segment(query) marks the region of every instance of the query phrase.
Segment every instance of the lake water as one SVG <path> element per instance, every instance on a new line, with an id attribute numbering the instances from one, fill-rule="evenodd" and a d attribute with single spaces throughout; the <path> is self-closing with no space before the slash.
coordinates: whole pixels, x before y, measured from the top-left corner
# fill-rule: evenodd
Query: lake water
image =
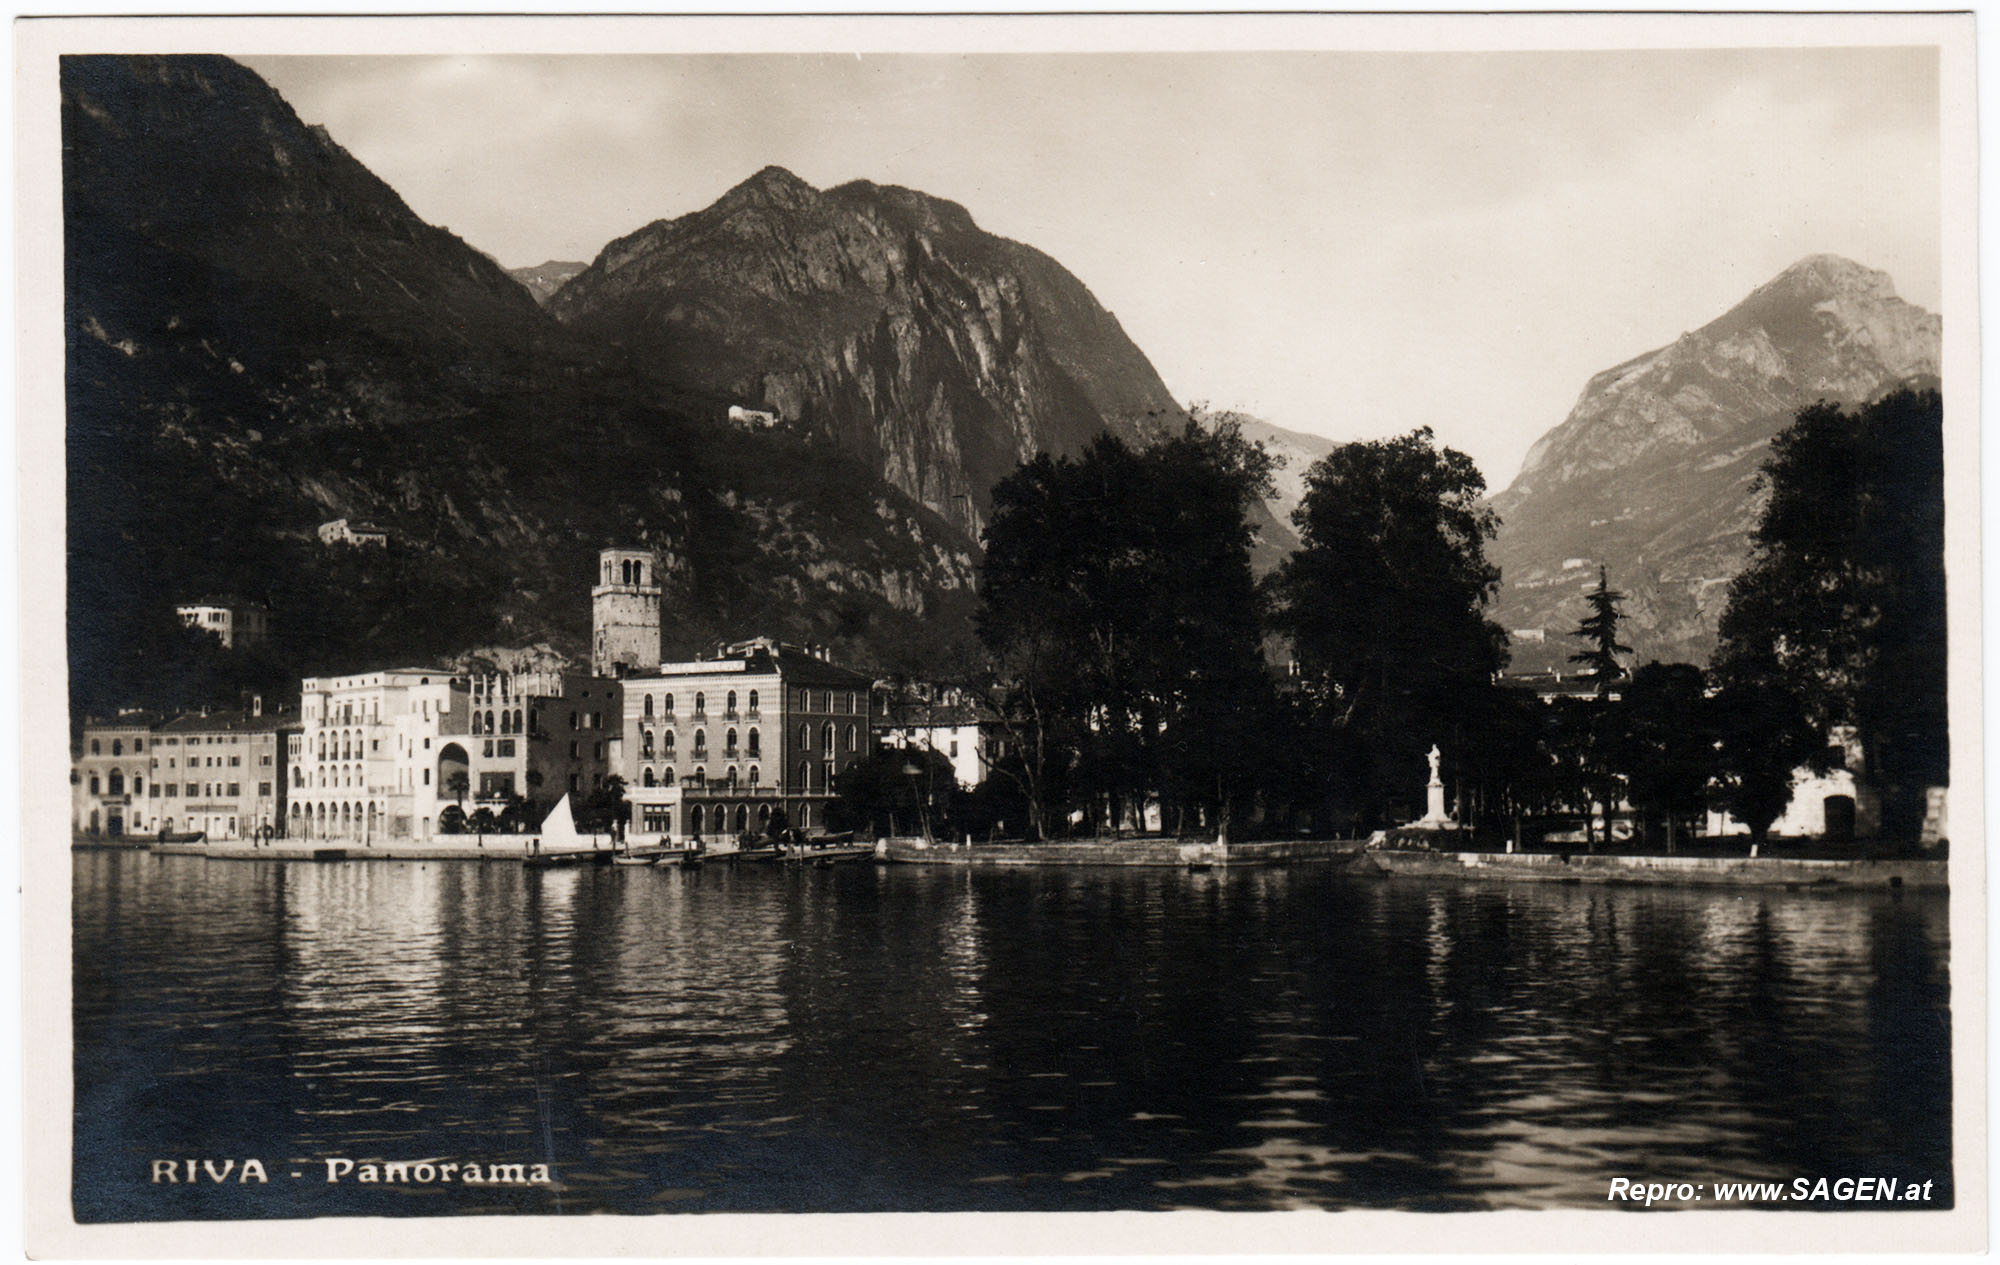
<path id="1" fill-rule="evenodd" d="M 988 870 L 877 866 L 533 871 L 502 863 L 270 863 L 96 852 L 75 857 L 76 1213 L 81 1220 L 581 1212 L 1603 1207 L 1610 1177 L 1697 1181 L 1879 1176 L 1936 1183 L 1932 1209 L 1952 1200 L 1947 910 L 1943 896 L 1472 884 L 1350 876 L 1326 867 L 1234 871 Z M 550 1186 L 327 1183 L 327 1159 L 549 1164 Z M 153 1161 L 253 1159 L 270 1174 L 265 1185 L 152 1182 Z"/>

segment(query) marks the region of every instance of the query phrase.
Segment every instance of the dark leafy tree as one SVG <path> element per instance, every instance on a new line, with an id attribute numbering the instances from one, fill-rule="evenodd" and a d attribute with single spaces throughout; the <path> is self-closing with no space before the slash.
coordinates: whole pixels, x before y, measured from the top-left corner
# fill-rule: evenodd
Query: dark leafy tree
<path id="1" fill-rule="evenodd" d="M 1742 660 L 1733 660 L 1717 673 L 1721 685 L 1712 703 L 1717 747 L 1713 803 L 1749 828 L 1753 843 L 1763 844 L 1771 825 L 1783 814 L 1790 800 L 1797 770 L 1803 767 L 1827 768 L 1828 749 L 1823 733 L 1812 722 L 1799 698 L 1782 684 L 1775 666 L 1748 670 Z"/>
<path id="2" fill-rule="evenodd" d="M 1770 685 L 1794 699 L 1824 744 L 1836 727 L 1852 727 L 1862 754 L 1862 774 L 1881 789 L 1883 835 L 1914 840 L 1921 825 L 1926 788 L 1948 781 L 1942 403 L 1937 390 L 1902 389 L 1858 410 L 1823 403 L 1801 410 L 1792 426 L 1775 439 L 1762 477 L 1771 497 L 1754 537 L 1751 563 L 1732 583 L 1716 661 L 1725 681 Z M 1783 708 L 1766 713 L 1789 724 Z"/>
<path id="3" fill-rule="evenodd" d="M 1447 750 L 1447 774 L 1479 735 L 1465 723 L 1468 701 L 1493 687 L 1493 677 L 1506 662 L 1505 633 L 1484 615 L 1500 577 L 1483 552 L 1498 523 L 1483 501 L 1485 481 L 1467 455 L 1435 444 L 1426 427 L 1400 438 L 1343 445 L 1310 468 L 1305 499 L 1294 515 L 1303 545 L 1273 576 L 1278 626 L 1294 643 L 1315 743 L 1307 757 L 1364 826 L 1414 816 L 1420 802 L 1425 751 L 1435 742 Z"/>
<path id="4" fill-rule="evenodd" d="M 446 776 L 443 782 L 443 790 L 454 800 L 454 804 L 462 809 L 462 803 L 470 791 L 470 778 L 465 770 L 457 770 Z"/>
<path id="5" fill-rule="evenodd" d="M 466 815 L 460 805 L 454 804 L 447 806 L 438 816 L 438 832 L 445 834 L 461 834 L 465 832 L 468 824 Z"/>
<path id="6" fill-rule="evenodd" d="M 479 833 L 493 833 L 499 829 L 499 819 L 487 806 L 480 806 L 471 813 L 467 823 L 469 830 Z"/>
<path id="7" fill-rule="evenodd" d="M 1705 808 L 1707 788 L 1715 769 L 1715 739 L 1704 674 L 1695 664 L 1650 662 L 1633 673 L 1621 699 L 1623 758 L 1630 801 L 1649 831 L 1654 820 L 1665 821 L 1667 850 L 1670 854 Z"/>
<path id="8" fill-rule="evenodd" d="M 1075 807 L 1091 829 L 1131 827 L 1150 803 L 1226 835 L 1231 814 L 1251 799 L 1269 760 L 1258 743 L 1271 702 L 1261 658 L 1261 607 L 1249 560 L 1248 508 L 1270 489 L 1271 458 L 1228 421 L 1209 432 L 1197 424 L 1139 451 L 1104 435 L 1075 460 L 1039 456 L 995 487 L 980 589 L 979 635 L 992 657 L 996 686 L 991 696 L 1010 749 L 993 773 L 1016 784 L 1027 802 L 1029 832 L 1042 839 Z"/>
<path id="9" fill-rule="evenodd" d="M 956 833 L 958 788 L 950 760 L 940 752 L 922 747 L 899 748 L 885 747 L 847 768 L 836 779 L 837 798 L 829 811 L 829 826 L 836 831 L 854 831 L 874 835 L 952 835 Z"/>
<path id="10" fill-rule="evenodd" d="M 574 816 L 579 829 L 593 833 L 607 832 L 622 837 L 627 815 L 627 805 L 624 779 L 621 775 L 613 774 L 606 777 L 602 785 L 590 793 Z"/>

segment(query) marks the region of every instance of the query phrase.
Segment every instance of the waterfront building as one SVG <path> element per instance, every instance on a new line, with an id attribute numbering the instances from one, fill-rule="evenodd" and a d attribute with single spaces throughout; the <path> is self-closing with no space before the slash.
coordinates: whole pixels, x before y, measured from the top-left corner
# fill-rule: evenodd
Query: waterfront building
<path id="1" fill-rule="evenodd" d="M 952 767 L 954 777 L 961 787 L 972 788 L 984 782 L 995 761 L 1005 752 L 1005 732 L 995 712 L 983 702 L 959 690 L 914 685 L 895 693 L 882 693 L 874 725 L 875 745 L 898 749 L 921 748 L 944 755 Z"/>
<path id="2" fill-rule="evenodd" d="M 145 830 L 141 815 L 151 780 L 152 730 L 162 717 L 152 712 L 126 710 L 109 719 L 86 718 L 72 764 L 72 835 L 100 839 L 119 839 Z"/>
<path id="3" fill-rule="evenodd" d="M 298 731 L 297 715 L 266 711 L 258 698 L 245 711 L 200 711 L 184 714 L 157 726 L 150 745 L 151 782 L 146 789 L 144 830 L 150 835 L 197 832 L 212 840 L 265 839 L 281 835 L 285 829 L 291 735 Z"/>
<path id="4" fill-rule="evenodd" d="M 661 575 L 658 555 L 649 549 L 611 548 L 600 551 L 598 578 L 591 591 L 593 620 L 592 675 L 607 678 L 652 671 L 661 664 Z"/>
<path id="5" fill-rule="evenodd" d="M 216 636 L 226 648 L 240 648 L 258 644 L 267 638 L 269 631 L 269 614 L 263 608 L 240 598 L 228 597 L 212 597 L 174 607 L 185 624 Z"/>
<path id="6" fill-rule="evenodd" d="M 293 836 L 355 840 L 430 838 L 442 832 L 446 810 L 454 807 L 469 820 L 484 809 L 497 818 L 520 799 L 533 822 L 567 792 L 577 801 L 604 787 L 615 757 L 612 741 L 620 712 L 618 682 L 545 671 L 455 675 L 439 668 L 405 668 L 305 680 L 288 828 Z"/>
<path id="7" fill-rule="evenodd" d="M 872 751 L 873 678 L 830 662 L 825 651 L 760 638 L 718 647 L 712 658 L 662 664 L 650 672 L 623 678 L 622 768 L 632 809 L 631 833 L 645 837 L 717 839 L 764 831 L 778 812 L 793 829 L 822 834 L 838 775 Z"/>

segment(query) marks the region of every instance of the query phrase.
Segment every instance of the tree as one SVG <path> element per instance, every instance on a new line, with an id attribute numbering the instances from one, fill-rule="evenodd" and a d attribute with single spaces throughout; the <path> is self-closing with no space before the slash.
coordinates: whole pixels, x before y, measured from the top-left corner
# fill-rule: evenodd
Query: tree
<path id="1" fill-rule="evenodd" d="M 443 834 L 461 834 L 467 830 L 467 819 L 462 807 L 457 804 L 450 804 L 443 809 L 438 818 L 438 831 Z"/>
<path id="2" fill-rule="evenodd" d="M 592 833 L 607 832 L 621 837 L 627 817 L 627 804 L 625 794 L 625 781 L 621 775 L 611 774 L 587 797 L 575 816 L 579 829 Z"/>
<path id="3" fill-rule="evenodd" d="M 1799 699 L 1780 683 L 1776 668 L 1748 670 L 1739 659 L 1717 670 L 1722 683 L 1712 703 L 1716 741 L 1714 804 L 1747 826 L 1754 844 L 1761 845 L 1790 802 L 1796 771 L 1803 766 L 1825 768 L 1828 748 L 1823 735 L 1811 721 Z"/>
<path id="4" fill-rule="evenodd" d="M 1626 677 L 1626 673 L 1617 656 L 1632 653 L 1632 648 L 1617 641 L 1622 614 L 1619 604 L 1627 595 L 1609 589 L 1606 570 L 1601 564 L 1598 586 L 1585 595 L 1591 612 L 1583 618 L 1572 635 L 1586 643 L 1586 650 L 1569 655 L 1569 662 L 1585 665 L 1584 676 L 1592 681 L 1596 694 L 1602 699 L 1613 685 Z"/>
<path id="5" fill-rule="evenodd" d="M 994 679 L 990 700 L 1007 735 L 1010 754 L 994 772 L 1018 783 L 1027 801 L 1030 830 L 1039 839 L 1074 806 L 1092 828 L 1136 826 L 1151 802 L 1207 824 L 1223 835 L 1233 808 L 1248 801 L 1267 762 L 1256 743 L 1269 692 L 1261 660 L 1261 605 L 1250 563 L 1247 512 L 1269 489 L 1273 460 L 1227 419 L 1210 432 L 1192 421 L 1181 431 L 1138 451 L 1106 434 L 1073 459 L 1037 456 L 995 487 L 976 628 L 991 657 Z"/>
<path id="6" fill-rule="evenodd" d="M 927 747 L 883 748 L 844 770 L 836 779 L 837 798 L 829 810 L 831 828 L 842 831 L 853 830 L 875 835 L 955 833 L 957 785 L 949 758 Z"/>
<path id="7" fill-rule="evenodd" d="M 1598 586 L 1584 595 L 1590 611 L 1580 622 L 1573 635 L 1587 644 L 1584 650 L 1569 656 L 1571 662 L 1585 665 L 1585 676 L 1592 681 L 1596 705 L 1581 714 L 1584 723 L 1583 764 L 1584 782 L 1590 793 L 1584 806 L 1587 845 L 1595 851 L 1594 810 L 1591 800 L 1602 806 L 1605 824 L 1605 841 L 1609 843 L 1612 813 L 1622 797 L 1619 774 L 1628 737 L 1622 730 L 1623 715 L 1610 708 L 1610 688 L 1627 675 L 1618 657 L 1632 650 L 1616 640 L 1623 613 L 1618 604 L 1626 596 L 1609 588 L 1606 569 L 1601 565 Z"/>
<path id="8" fill-rule="evenodd" d="M 443 790 L 454 800 L 454 805 L 461 808 L 464 800 L 470 791 L 470 778 L 465 770 L 457 770 L 443 778 Z"/>
<path id="9" fill-rule="evenodd" d="M 1667 853 L 1675 852 L 1678 827 L 1704 810 L 1707 788 L 1715 766 L 1715 742 L 1702 669 L 1692 664 L 1651 662 L 1634 672 L 1621 700 L 1624 767 L 1630 800 L 1648 827 L 1656 817 L 1665 819 Z"/>
<path id="10" fill-rule="evenodd" d="M 1823 402 L 1801 410 L 1790 428 L 1775 438 L 1761 478 L 1771 497 L 1754 535 L 1751 562 L 1732 583 L 1716 660 L 1725 680 L 1771 687 L 1796 703 L 1824 746 L 1836 727 L 1852 727 L 1863 755 L 1861 774 L 1881 789 L 1883 835 L 1914 840 L 1922 823 L 1926 788 L 1948 781 L 1942 405 L 1936 390 L 1901 389 L 1861 409 L 1848 409 Z M 1781 740 L 1792 718 L 1780 708 L 1768 710 Z"/>
<path id="11" fill-rule="evenodd" d="M 1392 810 L 1414 817 L 1427 749 L 1436 742 L 1456 761 L 1480 735 L 1464 723 L 1468 700 L 1488 690 L 1506 660 L 1505 633 L 1483 614 L 1500 577 L 1483 552 L 1498 523 L 1483 501 L 1485 481 L 1467 455 L 1436 445 L 1425 427 L 1399 438 L 1342 445 L 1308 470 L 1306 496 L 1294 516 L 1303 544 L 1272 577 L 1279 628 L 1293 640 L 1316 744 L 1308 755 L 1367 824 L 1386 824 Z"/>
<path id="12" fill-rule="evenodd" d="M 499 827 L 499 820 L 488 806 L 480 806 L 471 814 L 467 824 L 470 830 L 482 834 L 495 832 Z"/>

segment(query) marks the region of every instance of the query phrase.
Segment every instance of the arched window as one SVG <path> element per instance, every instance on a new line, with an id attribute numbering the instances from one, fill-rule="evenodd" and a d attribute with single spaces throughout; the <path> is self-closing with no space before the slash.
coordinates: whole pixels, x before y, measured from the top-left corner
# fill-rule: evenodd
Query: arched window
<path id="1" fill-rule="evenodd" d="M 495 731 L 495 717 L 493 711 L 489 710 L 485 714 L 485 728 L 484 732 L 491 733 Z"/>
<path id="2" fill-rule="evenodd" d="M 716 804 L 712 811 L 713 829 L 720 834 L 726 827 L 726 809 L 722 804 Z"/>
<path id="3" fill-rule="evenodd" d="M 101 783 L 98 775 L 94 773 L 89 777 L 89 793 L 94 796 L 101 794 Z"/>
<path id="4" fill-rule="evenodd" d="M 646 787 L 652 787 L 656 785 L 655 773 L 650 766 L 644 769 L 642 775 L 642 785 Z"/>
<path id="5" fill-rule="evenodd" d="M 801 750 L 809 750 L 811 739 L 811 724 L 802 723 L 799 732 L 799 745 Z"/>
<path id="6" fill-rule="evenodd" d="M 676 774 L 674 769 L 670 766 L 666 766 L 661 771 L 661 778 L 660 785 L 668 787 L 675 785 L 676 779 Z"/>
<path id="7" fill-rule="evenodd" d="M 654 754 L 654 734 L 652 730 L 648 729 L 642 731 L 641 740 L 641 759 L 651 759 Z"/>
<path id="8" fill-rule="evenodd" d="M 732 792 L 736 789 L 738 778 L 738 768 L 734 765 L 730 765 L 727 772 L 727 785 Z"/>
<path id="9" fill-rule="evenodd" d="M 694 732 L 693 743 L 693 754 L 698 758 L 705 754 L 706 746 L 705 730 L 699 728 Z"/>
<path id="10" fill-rule="evenodd" d="M 811 805 L 801 803 L 798 824 L 801 830 L 811 827 Z"/>
<path id="11" fill-rule="evenodd" d="M 676 734 L 671 730 L 666 730 L 662 735 L 662 752 L 670 759 L 675 750 Z"/>
<path id="12" fill-rule="evenodd" d="M 726 731 L 725 748 L 725 755 L 733 759 L 738 749 L 738 731 L 732 727 Z"/>
<path id="13" fill-rule="evenodd" d="M 705 775 L 705 768 L 698 766 L 692 771 L 691 781 L 694 788 L 698 790 L 704 789 L 706 784 Z"/>
<path id="14" fill-rule="evenodd" d="M 674 694 L 668 693 L 663 696 L 663 714 L 669 716 L 674 713 Z"/>
<path id="15" fill-rule="evenodd" d="M 694 698 L 694 712 L 696 716 L 701 716 L 705 715 L 705 693 L 699 691 Z"/>
<path id="16" fill-rule="evenodd" d="M 643 695 L 643 717 L 647 719 L 653 718 L 654 714 L 654 697 L 650 694 Z"/>
<path id="17" fill-rule="evenodd" d="M 112 755 L 117 756 L 122 754 L 122 740 L 114 737 L 112 741 Z"/>
<path id="18" fill-rule="evenodd" d="M 756 690 L 750 690 L 748 696 L 748 712 L 753 717 L 757 716 L 759 709 L 759 692 Z"/>
<path id="19" fill-rule="evenodd" d="M 801 761 L 798 767 L 798 775 L 797 790 L 803 792 L 809 789 L 810 761 Z"/>
<path id="20" fill-rule="evenodd" d="M 824 725 L 822 733 L 823 743 L 823 750 L 830 756 L 837 750 L 835 732 L 835 726 L 829 722 Z"/>
<path id="21" fill-rule="evenodd" d="M 850 723 L 846 730 L 846 750 L 850 753 L 856 752 L 858 739 L 856 726 Z"/>
<path id="22" fill-rule="evenodd" d="M 107 793 L 114 796 L 124 794 L 124 777 L 120 770 L 114 769 L 108 774 Z"/>
<path id="23" fill-rule="evenodd" d="M 757 758 L 760 754 L 760 738 L 758 729 L 752 726 L 747 733 L 747 754 L 752 758 Z"/>
<path id="24" fill-rule="evenodd" d="M 726 701 L 726 712 L 731 716 L 736 715 L 737 705 L 737 696 L 736 691 L 732 690 L 727 692 Z"/>
<path id="25" fill-rule="evenodd" d="M 740 833 L 747 829 L 748 821 L 747 806 L 738 805 L 735 812 L 735 830 Z"/>
<path id="26" fill-rule="evenodd" d="M 758 765 L 751 765 L 748 771 L 748 785 L 753 788 L 759 786 L 760 780 L 760 773 Z"/>
<path id="27" fill-rule="evenodd" d="M 523 712 L 519 709 L 513 710 L 513 726 L 516 733 L 523 732 Z"/>

